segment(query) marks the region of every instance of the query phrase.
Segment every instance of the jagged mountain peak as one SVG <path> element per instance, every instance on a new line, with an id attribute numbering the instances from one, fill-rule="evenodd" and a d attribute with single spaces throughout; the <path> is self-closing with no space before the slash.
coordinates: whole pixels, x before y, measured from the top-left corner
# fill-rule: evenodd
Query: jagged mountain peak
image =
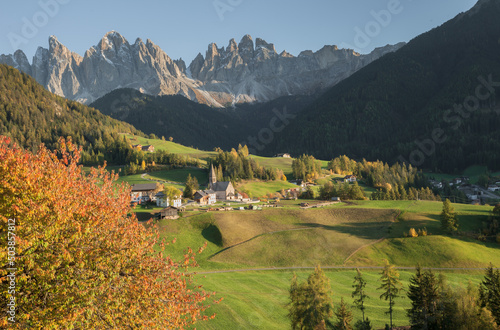
<path id="1" fill-rule="evenodd" d="M 111 31 L 107 33 L 106 33 L 97 45 L 97 48 L 102 51 L 114 50 L 117 51 L 123 46 L 128 47 L 130 46 L 127 40 L 119 33 L 115 31 Z"/>
<path id="2" fill-rule="evenodd" d="M 256 42 L 255 45 L 256 49 L 260 48 L 264 48 L 274 53 L 276 53 L 276 50 L 274 44 L 270 43 L 268 43 L 264 40 L 260 38 L 256 38 Z"/>
<path id="3" fill-rule="evenodd" d="M 204 57 L 200 52 L 187 68 L 183 59 L 173 60 L 157 45 L 147 38 L 145 43 L 138 37 L 132 45 L 117 31 L 110 31 L 103 36 L 96 45 L 87 50 L 84 57 L 70 51 L 52 35 L 49 39 L 49 49 L 39 48 L 31 66 L 22 52 L 0 57 L 0 62 L 12 65 L 31 75 L 51 92 L 85 103 L 89 103 L 115 89 L 124 87 L 137 89 L 151 95 L 179 94 L 195 101 L 217 107 L 241 102 L 267 101 L 286 95 L 315 93 L 320 89 L 331 86 L 353 73 L 371 61 L 383 55 L 385 51 L 380 51 L 376 56 L 366 57 L 357 57 L 351 54 L 335 55 L 333 51 L 316 52 L 307 51 L 296 57 L 284 51 L 279 56 L 274 45 L 261 38 L 254 39 L 248 34 L 243 36 L 238 44 L 234 38 L 229 41 L 227 49 L 211 42 Z"/>
<path id="4" fill-rule="evenodd" d="M 294 58 L 294 56 L 286 51 L 287 50 L 283 50 L 279 55 L 281 57 L 290 58 Z"/>
<path id="5" fill-rule="evenodd" d="M 240 50 L 241 51 L 253 51 L 254 49 L 254 44 L 253 40 L 251 36 L 247 34 L 241 40 L 238 46 L 238 47 Z"/>
<path id="6" fill-rule="evenodd" d="M 231 52 L 237 51 L 238 49 L 238 45 L 233 37 L 229 42 L 229 43 L 227 47 L 226 51 Z"/>

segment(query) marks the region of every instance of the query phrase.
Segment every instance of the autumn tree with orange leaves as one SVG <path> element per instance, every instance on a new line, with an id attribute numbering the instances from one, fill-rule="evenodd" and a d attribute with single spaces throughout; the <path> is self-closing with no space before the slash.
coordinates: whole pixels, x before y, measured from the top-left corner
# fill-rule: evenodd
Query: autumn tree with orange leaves
<path id="1" fill-rule="evenodd" d="M 210 295 L 194 283 L 188 268 L 196 265 L 193 252 L 189 250 L 181 261 L 174 261 L 164 253 L 166 242 L 160 240 L 154 226 L 143 226 L 130 211 L 130 189 L 123 185 L 117 188 L 115 184 L 116 176 L 107 172 L 104 168 L 94 169 L 87 175 L 78 164 L 80 152 L 72 143 L 61 139 L 59 151 L 53 153 L 42 146 L 35 155 L 12 145 L 6 137 L 0 137 L 0 246 L 1 316 L 0 327 L 48 329 L 63 328 L 153 328 L 172 329 L 188 327 L 200 319 L 208 319 L 203 314 L 207 307 L 204 303 Z M 15 237 L 15 260 L 10 266 L 15 268 L 15 293 L 7 291 L 10 283 L 8 240 Z M 11 297 L 15 298 L 15 324 L 8 320 L 7 304 Z M 9 219 L 15 219 L 15 226 L 9 226 Z"/>

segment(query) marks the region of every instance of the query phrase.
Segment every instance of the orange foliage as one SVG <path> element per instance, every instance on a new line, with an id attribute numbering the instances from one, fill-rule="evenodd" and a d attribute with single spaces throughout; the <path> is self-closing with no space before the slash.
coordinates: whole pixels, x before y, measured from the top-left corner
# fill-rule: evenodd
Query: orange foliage
<path id="1" fill-rule="evenodd" d="M 210 295 L 194 284 L 187 267 L 195 266 L 194 254 L 190 249 L 182 261 L 175 261 L 164 255 L 165 242 L 161 241 L 153 225 L 142 226 L 130 211 L 130 189 L 123 185 L 117 189 L 114 183 L 116 175 L 110 174 L 103 168 L 95 169 L 87 176 L 78 165 L 80 151 L 71 143 L 61 139 L 59 152 L 51 152 L 42 146 L 36 155 L 11 145 L 7 138 L 0 137 L 0 261 L 2 266 L 0 270 L 2 315 L 0 326 L 20 329 L 33 328 L 37 329 L 68 328 L 92 329 L 99 328 L 184 328 L 206 317 L 201 314 L 208 307 L 202 304 Z M 7 293 L 7 219 L 16 219 L 16 323 L 9 323 L 5 312 Z"/>

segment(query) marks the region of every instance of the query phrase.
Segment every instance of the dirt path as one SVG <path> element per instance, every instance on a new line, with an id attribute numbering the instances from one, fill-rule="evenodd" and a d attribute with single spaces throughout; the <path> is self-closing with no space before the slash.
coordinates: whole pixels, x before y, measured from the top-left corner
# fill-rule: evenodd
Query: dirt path
<path id="1" fill-rule="evenodd" d="M 238 273 L 256 271 L 270 271 L 293 270 L 310 270 L 316 268 L 311 266 L 312 267 L 278 267 L 256 268 L 241 269 L 223 270 L 206 271 L 200 272 L 195 273 L 199 275 L 208 274 L 231 273 Z M 322 266 L 321 269 L 333 269 L 352 270 L 357 269 L 376 270 L 380 270 L 384 268 L 383 266 Z M 445 267 L 441 268 L 437 267 L 421 267 L 422 271 L 428 269 L 434 271 L 443 271 L 448 270 L 452 271 L 456 270 L 465 271 L 484 271 L 486 268 L 457 268 Z M 415 270 L 415 267 L 394 267 L 401 270 Z"/>

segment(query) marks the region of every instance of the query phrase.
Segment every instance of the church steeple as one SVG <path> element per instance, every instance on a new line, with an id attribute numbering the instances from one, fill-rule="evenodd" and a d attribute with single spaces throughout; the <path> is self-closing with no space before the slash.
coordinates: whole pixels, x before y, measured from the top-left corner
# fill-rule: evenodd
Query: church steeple
<path id="1" fill-rule="evenodd" d="M 214 168 L 212 163 L 209 175 L 209 187 L 210 187 L 217 182 L 217 177 Z"/>

